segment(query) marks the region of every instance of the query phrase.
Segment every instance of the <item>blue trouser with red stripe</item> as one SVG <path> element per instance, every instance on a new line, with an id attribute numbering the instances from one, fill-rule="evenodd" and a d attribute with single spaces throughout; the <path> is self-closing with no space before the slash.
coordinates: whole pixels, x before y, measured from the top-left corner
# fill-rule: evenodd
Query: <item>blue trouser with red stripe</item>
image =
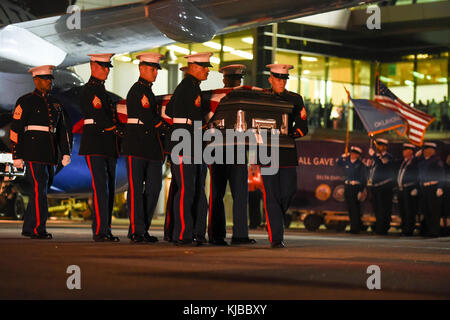
<path id="1" fill-rule="evenodd" d="M 173 206 L 174 204 L 174 197 L 177 192 L 178 189 L 173 172 L 172 173 L 173 166 L 171 166 L 171 171 L 172 177 L 170 185 L 167 199 L 166 208 L 164 228 L 164 239 L 170 241 L 171 241 L 173 236 L 174 220 Z"/>
<path id="2" fill-rule="evenodd" d="M 212 164 L 210 167 L 210 177 L 211 181 L 210 188 L 210 202 L 209 219 L 208 234 L 210 239 L 218 240 L 225 239 L 226 235 L 226 216 L 223 199 L 226 191 L 227 181 L 229 181 L 233 200 L 233 238 L 248 238 L 248 222 L 247 215 L 248 193 L 248 168 L 246 164 L 241 165 L 227 164 Z"/>
<path id="3" fill-rule="evenodd" d="M 296 167 L 284 167 L 279 169 L 278 173 L 274 175 L 262 175 L 263 181 L 263 191 L 264 209 L 266 216 L 267 226 L 270 242 L 282 241 L 284 237 L 284 216 L 289 207 L 291 201 L 297 190 L 297 178 Z"/>
<path id="4" fill-rule="evenodd" d="M 178 189 L 174 197 L 173 209 L 174 215 L 174 220 L 173 241 L 192 241 L 193 236 L 200 236 L 205 233 L 206 219 L 206 206 L 201 203 L 206 203 L 206 198 L 204 188 L 204 181 L 202 186 L 202 171 L 206 167 L 199 164 L 189 164 L 181 163 L 178 165 L 172 163 L 172 173 L 175 179 Z M 195 205 L 194 201 L 201 202 Z"/>
<path id="5" fill-rule="evenodd" d="M 25 212 L 22 232 L 29 234 L 40 234 L 46 232 L 46 223 L 48 216 L 48 207 L 47 194 L 49 178 L 53 175 L 53 166 L 39 163 L 26 161 L 25 163 L 27 172 L 26 176 L 32 187 L 26 212 Z"/>
<path id="6" fill-rule="evenodd" d="M 142 235 L 148 231 L 152 220 L 159 196 L 162 184 L 162 163 L 158 161 L 147 160 L 142 158 L 127 156 L 128 189 L 127 199 L 128 213 L 130 221 L 129 234 Z"/>
<path id="7" fill-rule="evenodd" d="M 93 216 L 92 230 L 95 236 L 102 236 L 111 234 L 111 222 L 114 202 L 115 190 L 115 181 L 116 165 L 117 159 L 108 157 L 86 155 L 85 159 L 91 173 L 93 194 L 92 196 Z"/>

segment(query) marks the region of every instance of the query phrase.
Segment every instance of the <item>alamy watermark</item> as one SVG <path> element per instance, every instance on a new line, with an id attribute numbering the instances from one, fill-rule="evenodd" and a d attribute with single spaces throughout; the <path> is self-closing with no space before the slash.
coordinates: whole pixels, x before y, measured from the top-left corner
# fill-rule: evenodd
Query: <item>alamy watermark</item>
<path id="1" fill-rule="evenodd" d="M 72 5 L 67 8 L 67 9 L 66 13 L 71 14 L 67 19 L 66 21 L 66 25 L 69 30 L 75 30 L 73 29 L 80 30 L 81 28 L 81 8 L 76 5 Z"/>
<path id="2" fill-rule="evenodd" d="M 366 13 L 371 14 L 366 21 L 366 25 L 369 30 L 373 30 L 375 29 L 380 30 L 381 28 L 381 11 L 380 7 L 376 6 L 369 6 L 366 11 Z"/>
<path id="3" fill-rule="evenodd" d="M 172 149 L 171 154 L 171 162 L 177 165 L 182 164 L 246 164 L 246 149 L 250 155 L 248 163 L 253 164 L 261 164 L 261 174 L 266 175 L 273 175 L 277 173 L 279 168 L 279 131 L 275 129 L 249 129 L 244 131 L 240 131 L 232 129 L 226 129 L 224 138 L 222 131 L 214 128 L 202 132 L 202 121 L 194 121 L 193 130 L 182 128 L 175 129 L 172 133 L 171 137 L 171 141 L 178 142 Z M 210 143 L 203 149 L 203 142 Z M 224 155 L 224 148 L 226 151 Z"/>
<path id="4" fill-rule="evenodd" d="M 366 272 L 370 275 L 366 281 L 366 285 L 369 290 L 373 290 L 375 289 L 380 290 L 381 288 L 381 270 L 379 266 L 375 265 L 370 265 L 369 267 L 368 265 Z"/>
<path id="5" fill-rule="evenodd" d="M 75 290 L 73 289 L 81 290 L 81 270 L 79 266 L 77 265 L 71 265 L 67 267 L 66 272 L 66 273 L 71 275 L 66 279 L 66 285 L 69 290 Z"/>

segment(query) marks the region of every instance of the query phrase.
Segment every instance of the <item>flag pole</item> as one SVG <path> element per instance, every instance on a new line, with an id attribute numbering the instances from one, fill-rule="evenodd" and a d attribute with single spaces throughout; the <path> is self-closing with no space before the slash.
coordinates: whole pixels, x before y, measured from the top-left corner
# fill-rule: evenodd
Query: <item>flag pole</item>
<path id="1" fill-rule="evenodd" d="M 347 90 L 345 86 L 344 85 L 344 90 L 346 91 L 348 99 L 347 108 L 347 122 L 346 135 L 345 152 L 343 153 L 347 154 L 348 153 L 349 145 L 349 118 L 350 120 L 349 113 L 349 107 L 351 99 L 350 98 L 350 94 L 348 90 Z"/>

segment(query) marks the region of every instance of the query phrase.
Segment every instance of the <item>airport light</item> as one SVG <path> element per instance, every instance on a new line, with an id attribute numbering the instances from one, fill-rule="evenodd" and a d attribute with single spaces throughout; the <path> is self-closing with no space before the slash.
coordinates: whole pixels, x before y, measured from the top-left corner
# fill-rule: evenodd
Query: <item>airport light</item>
<path id="1" fill-rule="evenodd" d="M 379 77 L 381 81 L 386 82 L 395 82 L 395 80 L 382 76 Z"/>
<path id="2" fill-rule="evenodd" d="M 221 44 L 212 41 L 208 41 L 208 42 L 203 43 L 203 45 L 214 49 L 219 50 L 222 48 Z M 223 46 L 223 51 L 226 52 L 230 52 L 235 50 L 234 48 L 227 46 Z"/>
<path id="3" fill-rule="evenodd" d="M 315 62 L 319 60 L 315 57 L 307 56 L 301 56 L 301 60 L 304 61 L 311 62 Z"/>
<path id="4" fill-rule="evenodd" d="M 240 50 L 236 50 L 235 48 L 227 46 L 221 46 L 221 44 L 211 41 L 209 41 L 202 44 L 205 46 L 218 50 L 223 49 L 223 51 L 231 54 L 250 60 L 254 59 L 253 58 L 253 54 L 245 51 Z"/>
<path id="5" fill-rule="evenodd" d="M 115 59 L 116 59 L 123 62 L 131 62 L 132 60 L 132 58 L 128 56 L 124 55 L 118 55 L 120 56 L 116 56 Z"/>
<path id="6" fill-rule="evenodd" d="M 240 50 L 235 50 L 231 52 L 231 54 L 239 56 L 246 59 L 251 60 L 253 59 L 253 55 L 254 54 L 250 53 Z"/>
<path id="7" fill-rule="evenodd" d="M 421 79 L 424 79 L 425 77 L 425 75 L 421 73 L 415 71 L 413 71 L 409 73 L 412 73 L 414 77 Z"/>
<path id="8" fill-rule="evenodd" d="M 190 53 L 189 49 L 185 48 L 175 45 L 170 45 L 166 47 L 169 50 L 173 51 L 187 55 L 189 55 L 191 52 Z M 192 55 L 193 54 L 197 52 L 192 51 Z"/>
<path id="9" fill-rule="evenodd" d="M 245 37 L 241 39 L 242 42 L 253 45 L 254 41 L 253 37 Z"/>

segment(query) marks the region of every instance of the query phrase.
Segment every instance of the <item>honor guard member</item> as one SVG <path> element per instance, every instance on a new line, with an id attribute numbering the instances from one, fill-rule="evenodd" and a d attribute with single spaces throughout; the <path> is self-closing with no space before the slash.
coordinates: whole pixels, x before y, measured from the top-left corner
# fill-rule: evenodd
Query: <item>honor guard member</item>
<path id="1" fill-rule="evenodd" d="M 337 164 L 340 166 L 345 168 L 345 177 L 344 196 L 348 209 L 350 221 L 350 233 L 356 234 L 360 233 L 362 224 L 361 219 L 361 202 L 364 197 L 363 195 L 366 182 L 366 168 L 360 158 L 362 153 L 362 149 L 356 146 L 352 146 L 350 149 L 350 154 L 343 154 L 338 160 Z"/>
<path id="2" fill-rule="evenodd" d="M 372 204 L 376 219 L 374 232 L 379 235 L 386 235 L 390 228 L 390 224 L 392 211 L 393 187 L 393 177 L 395 177 L 393 170 L 393 158 L 391 154 L 387 152 L 388 144 L 388 140 L 379 138 L 375 140 L 376 151 L 372 148 L 369 149 L 369 156 L 371 156 L 369 168 L 369 173 L 367 185 L 370 186 L 372 193 Z"/>
<path id="3" fill-rule="evenodd" d="M 174 223 L 173 209 L 173 205 L 174 197 L 177 191 L 177 187 L 176 182 L 173 177 L 170 182 L 169 190 L 166 203 L 166 207 L 164 227 L 164 241 L 172 242 L 172 238 Z M 161 106 L 161 116 L 166 120 L 171 122 L 172 121 L 165 113 L 166 106 Z M 183 72 L 183 79 L 186 75 L 186 70 L 188 69 L 187 65 L 179 68 L 180 71 Z M 170 165 L 170 156 L 167 163 Z M 171 169 L 171 176 L 174 176 Z"/>
<path id="4" fill-rule="evenodd" d="M 119 153 L 117 131 L 117 113 L 112 101 L 105 88 L 104 82 L 107 78 L 112 65 L 110 61 L 113 54 L 90 54 L 91 58 L 90 64 L 91 70 L 91 76 L 88 82 L 82 87 L 80 96 L 81 100 L 81 108 L 84 120 L 84 126 L 80 145 L 79 154 L 84 156 L 92 177 L 92 185 L 93 193 L 92 197 L 93 205 L 93 221 L 92 225 L 94 241 L 101 242 L 107 241 L 118 242 L 119 238 L 112 235 L 111 228 L 111 220 L 112 216 L 115 192 L 115 176 L 116 164 Z"/>
<path id="5" fill-rule="evenodd" d="M 422 232 L 425 235 L 431 237 L 438 237 L 440 234 L 440 221 L 442 209 L 443 189 L 445 174 L 443 163 L 441 159 L 436 154 L 437 143 L 429 142 L 425 142 L 423 145 L 423 153 L 419 160 L 418 166 L 419 174 L 419 180 L 421 191 L 421 196 L 422 202 L 421 207 L 423 211 L 424 217 Z"/>
<path id="6" fill-rule="evenodd" d="M 164 152 L 159 132 L 168 125 L 157 112 L 157 103 L 151 87 L 156 79 L 160 66 L 159 61 L 163 55 L 151 52 L 139 55 L 135 57 L 140 61 L 139 68 L 140 76 L 138 80 L 131 88 L 127 95 L 127 123 L 123 140 L 123 147 L 122 154 L 126 156 L 128 179 L 128 186 L 127 201 L 130 224 L 129 232 L 131 241 L 136 243 L 147 242 L 155 242 L 159 240 L 148 232 L 158 200 L 162 184 L 162 165 L 164 158 Z"/>
<path id="7" fill-rule="evenodd" d="M 50 65 L 46 65 L 30 69 L 36 89 L 32 92 L 19 98 L 16 103 L 10 132 L 10 136 L 14 167 L 19 168 L 26 167 L 26 176 L 32 187 L 30 197 L 23 224 L 22 235 L 38 239 L 51 239 L 52 235 L 46 231 L 46 223 L 48 216 L 47 190 L 50 186 L 54 173 L 54 167 L 58 162 L 58 153 L 64 155 L 61 162 L 64 167 L 70 163 L 70 144 L 61 103 L 49 93 L 51 89 L 53 77 L 52 71 L 55 67 Z"/>
<path id="8" fill-rule="evenodd" d="M 210 202 L 213 202 L 210 206 L 210 222 L 208 230 L 210 243 L 216 245 L 228 245 L 225 240 L 226 234 L 226 222 L 225 207 L 223 201 L 226 191 L 227 181 L 230 181 L 230 188 L 233 199 L 233 231 L 231 244 L 253 244 L 257 242 L 253 239 L 250 239 L 248 235 L 247 202 L 248 204 L 248 169 L 247 164 L 228 164 L 211 164 L 210 169 L 211 186 L 212 186 Z M 246 67 L 240 64 L 236 64 L 223 67 L 219 70 L 223 75 L 223 81 L 225 88 L 231 88 L 240 86 Z"/>
<path id="9" fill-rule="evenodd" d="M 260 211 L 261 203 L 261 199 L 262 191 L 261 193 L 262 185 L 261 187 L 262 181 L 260 169 L 258 165 L 253 165 L 253 164 L 249 166 L 248 172 L 249 170 L 248 179 L 249 199 L 248 203 L 249 215 L 249 229 L 257 229 L 261 224 L 261 209 Z"/>
<path id="10" fill-rule="evenodd" d="M 274 175 L 262 175 L 263 181 L 263 192 L 264 208 L 266 216 L 267 227 L 272 248 L 282 248 L 286 246 L 283 241 L 284 237 L 284 216 L 297 189 L 297 175 L 296 168 L 298 164 L 298 160 L 296 147 L 292 148 L 279 148 L 279 171 Z M 285 64 L 271 64 L 266 66 L 270 71 L 269 82 L 272 88 L 265 91 L 279 97 L 284 100 L 292 103 L 294 107 L 288 118 L 288 128 L 290 137 L 294 139 L 302 137 L 306 135 L 308 131 L 307 118 L 306 110 L 301 96 L 285 89 L 289 75 L 289 71 L 294 66 Z"/>
<path id="11" fill-rule="evenodd" d="M 407 236 L 412 236 L 414 231 L 418 205 L 418 164 L 417 159 L 414 155 L 415 151 L 415 145 L 408 143 L 404 143 L 402 153 L 403 159 L 398 166 L 397 176 L 396 180 L 397 186 L 397 190 L 398 202 L 401 219 L 401 223 L 402 235 Z"/>
<path id="12" fill-rule="evenodd" d="M 207 52 L 184 56 L 188 61 L 188 67 L 185 77 L 177 87 L 166 109 L 166 113 L 173 121 L 170 137 L 169 149 L 171 153 L 173 147 L 179 142 L 178 138 L 174 138 L 174 131 L 178 129 L 186 129 L 190 134 L 192 150 L 181 150 L 178 155 L 171 154 L 172 173 L 178 188 L 174 198 L 174 204 L 173 208 L 174 216 L 174 228 L 172 238 L 175 245 L 191 244 L 195 237 L 201 238 L 201 235 L 205 233 L 206 217 L 206 207 L 196 205 L 194 201 L 203 203 L 207 203 L 204 188 L 197 188 L 202 183 L 198 183 L 202 176 L 202 164 L 195 164 L 194 161 L 194 121 L 198 121 L 202 122 L 203 118 L 200 84 L 200 82 L 207 79 L 211 65 L 209 59 L 212 53 Z"/>

